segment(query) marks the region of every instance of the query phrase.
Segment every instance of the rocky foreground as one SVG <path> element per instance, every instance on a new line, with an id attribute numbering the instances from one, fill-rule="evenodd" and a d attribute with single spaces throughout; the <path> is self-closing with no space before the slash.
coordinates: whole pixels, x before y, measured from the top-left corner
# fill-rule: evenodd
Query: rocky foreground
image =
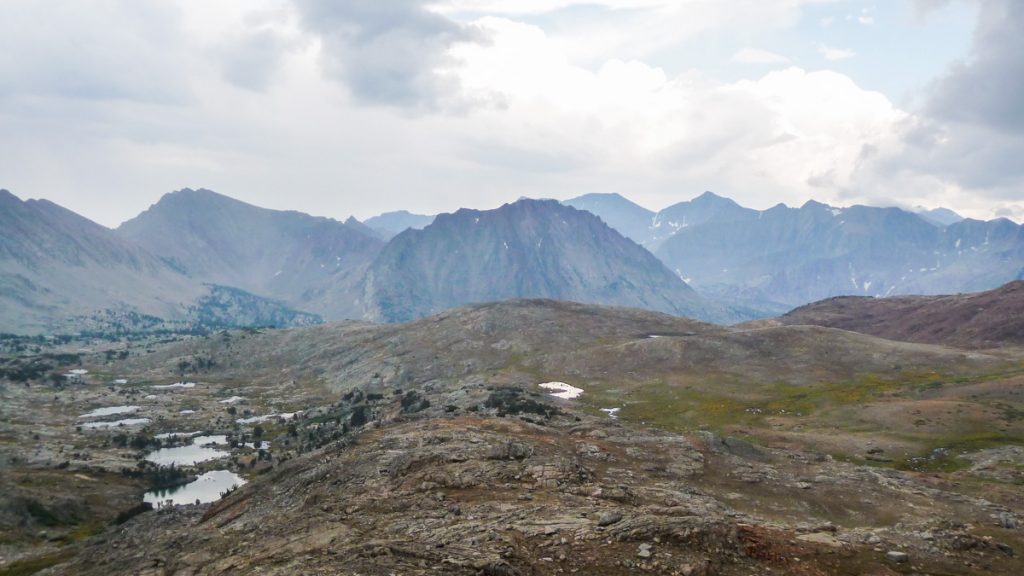
<path id="1" fill-rule="evenodd" d="M 926 574 L 1020 574 L 1020 510 L 965 495 L 935 478 L 841 463 L 825 455 L 758 448 L 744 441 L 707 434 L 684 436 L 622 426 L 614 420 L 575 416 L 564 410 L 547 418 L 541 410 L 547 399 L 506 389 L 486 392 L 499 416 L 401 416 L 401 403 L 378 409 L 384 422 L 279 467 L 212 505 L 171 508 L 144 514 L 84 546 L 72 563 L 53 568 L 53 574 L 508 574 L 864 574 L 919 573 Z"/>
<path id="2" fill-rule="evenodd" d="M 521 301 L 470 307 L 401 326 L 341 324 L 286 331 L 229 332 L 175 342 L 141 344 L 110 365 L 85 359 L 86 381 L 58 391 L 40 383 L 3 390 L 5 427 L 0 455 L 18 466 L 0 470 L 0 512 L 31 496 L 49 511 L 61 510 L 61 494 L 83 499 L 80 483 L 109 487 L 110 514 L 96 514 L 92 529 L 76 523 L 59 543 L 30 509 L 0 535 L 49 532 L 7 545 L 19 558 L 0 567 L 0 574 L 365 574 L 869 574 L 1022 574 L 1024 499 L 1024 364 L 1019 350 L 972 351 L 891 341 L 827 328 L 796 326 L 722 328 L 658 314 L 544 301 Z M 270 441 L 265 455 L 239 445 L 224 459 L 203 463 L 189 473 L 225 467 L 245 477 L 247 483 L 215 503 L 130 511 L 131 495 L 141 500 L 143 475 L 122 487 L 102 482 L 145 456 L 151 439 L 177 429 Z M 149 423 L 130 430 L 77 431 L 83 412 L 120 403 L 137 403 Z M 185 371 L 196 386 L 165 391 Z M 36 437 L 34 452 L 19 447 L 15 438 Z M 557 398 L 553 393 L 582 389 L 579 397 Z"/>

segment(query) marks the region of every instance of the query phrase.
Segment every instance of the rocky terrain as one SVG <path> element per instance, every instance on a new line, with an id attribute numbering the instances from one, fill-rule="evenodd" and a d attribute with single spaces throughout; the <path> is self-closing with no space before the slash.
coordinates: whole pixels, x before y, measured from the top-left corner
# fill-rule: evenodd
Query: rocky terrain
<path id="1" fill-rule="evenodd" d="M 908 296 L 884 298 L 854 297 L 837 297 L 800 307 L 773 321 L 783 325 L 819 325 L 869 334 L 893 340 L 947 345 L 965 348 L 988 348 L 1007 345 L 1024 346 L 1024 281 L 1014 281 L 994 290 L 984 292 L 938 296 Z"/>
<path id="2" fill-rule="evenodd" d="M 463 304 L 521 297 L 541 297 L 592 303 L 631 306 L 709 320 L 725 321 L 737 318 L 728 311 L 706 302 L 646 250 L 624 237 L 591 214 L 555 202 L 524 199 L 491 211 L 463 210 L 439 216 L 423 230 L 408 229 L 391 240 L 367 270 L 364 291 L 368 307 L 367 319 L 390 321 L 408 321 Z"/>
<path id="3" fill-rule="evenodd" d="M 235 331 L 164 342 L 136 342 L 111 355 L 102 346 L 78 359 L 86 374 L 60 388 L 42 381 L 5 382 L 2 392 L 0 574 L 243 574 L 341 573 L 364 574 L 752 574 L 933 574 L 1019 574 L 1024 458 L 1024 353 L 1013 347 L 981 351 L 899 342 L 817 326 L 721 327 L 644 311 L 535 300 L 471 306 L 403 325 L 333 324 L 293 330 Z M 226 436 L 225 456 L 182 467 L 189 479 L 216 469 L 239 474 L 248 482 L 215 503 L 132 510 L 160 470 L 138 463 L 154 452 L 157 434 L 192 431 Z M 134 405 L 145 424 L 84 430 L 82 414 L 113 405 Z M 547 382 L 560 382 L 579 396 L 555 397 Z M 66 509 L 79 510 L 73 518 L 54 513 Z"/>

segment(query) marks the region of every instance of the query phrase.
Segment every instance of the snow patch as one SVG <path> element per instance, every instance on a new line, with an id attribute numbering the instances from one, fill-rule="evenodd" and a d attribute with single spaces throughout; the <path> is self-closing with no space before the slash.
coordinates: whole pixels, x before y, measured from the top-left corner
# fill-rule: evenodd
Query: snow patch
<path id="1" fill-rule="evenodd" d="M 118 414 L 122 414 L 133 413 L 139 410 L 140 406 L 119 406 L 99 408 L 85 414 L 80 415 L 78 418 L 82 419 L 85 418 L 93 418 Z"/>
<path id="2" fill-rule="evenodd" d="M 277 418 L 284 420 L 290 420 L 295 418 L 295 417 L 302 412 L 296 412 L 292 413 L 276 413 L 260 416 L 255 416 L 247 418 L 238 419 L 235 421 L 239 424 L 244 424 L 261 423 Z"/>
<path id="3" fill-rule="evenodd" d="M 549 382 L 539 384 L 540 387 L 549 390 L 556 390 L 557 392 L 551 393 L 551 396 L 564 399 L 574 399 L 583 394 L 584 390 L 562 382 Z"/>

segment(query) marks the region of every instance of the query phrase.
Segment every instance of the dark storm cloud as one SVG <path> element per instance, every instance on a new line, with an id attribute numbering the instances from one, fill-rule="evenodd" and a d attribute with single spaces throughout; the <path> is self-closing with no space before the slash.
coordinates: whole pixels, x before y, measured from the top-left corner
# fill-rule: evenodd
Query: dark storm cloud
<path id="1" fill-rule="evenodd" d="M 1024 194 L 1024 164 L 1019 159 L 1024 156 L 1024 34 L 1024 2 L 1017 0 L 978 0 L 979 14 L 970 52 L 964 60 L 955 63 L 929 87 L 923 109 L 903 127 L 904 152 L 895 157 L 881 158 L 878 166 L 885 176 L 907 171 L 934 176 L 978 192 L 990 200 L 1019 201 Z M 949 3 L 942 0 L 918 0 L 918 6 L 925 12 Z"/>
<path id="2" fill-rule="evenodd" d="M 936 83 L 927 111 L 935 119 L 984 125 L 997 130 L 1019 135 L 1024 129 L 1024 27 L 1024 3 L 1019 0 L 986 0 L 981 6 L 971 54 L 968 60 L 954 65 L 947 76 Z"/>
<path id="3" fill-rule="evenodd" d="M 987 190 L 989 196 L 1008 200 L 1018 200 L 1023 194 L 1017 186 L 1024 178 L 1024 168 L 1019 160 L 1024 152 L 1024 135 L 1012 133 L 980 123 L 951 122 L 947 123 L 929 119 L 924 119 L 907 130 L 905 137 L 906 153 L 889 167 L 896 169 L 911 166 L 918 172 L 939 176 L 971 189 Z"/>
<path id="4" fill-rule="evenodd" d="M 479 40 L 476 30 L 425 9 L 428 2 L 421 0 L 351 0 L 343 2 L 328 0 L 296 0 L 304 27 L 318 35 L 322 41 L 324 64 L 329 74 L 343 81 L 357 98 L 365 102 L 407 107 L 436 107 L 457 89 L 456 80 L 437 73 L 438 68 L 448 64 L 447 50 L 453 43 Z"/>

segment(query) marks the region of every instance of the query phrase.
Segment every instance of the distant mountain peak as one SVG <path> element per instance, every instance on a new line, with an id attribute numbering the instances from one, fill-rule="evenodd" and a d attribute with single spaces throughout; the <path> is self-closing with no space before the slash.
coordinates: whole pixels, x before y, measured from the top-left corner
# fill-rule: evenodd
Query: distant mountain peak
<path id="1" fill-rule="evenodd" d="M 933 209 L 929 209 L 922 206 L 915 206 L 911 211 L 932 224 L 942 227 L 950 225 L 965 220 L 962 216 L 950 209 L 941 207 Z"/>
<path id="2" fill-rule="evenodd" d="M 606 223 L 620 233 L 638 243 L 643 244 L 649 234 L 649 228 L 654 217 L 655 213 L 631 201 L 618 193 L 591 193 L 564 201 L 564 205 L 587 211 L 599 217 Z"/>
<path id="3" fill-rule="evenodd" d="M 374 232 L 352 218 L 344 223 L 295 211 L 282 211 L 258 207 L 206 189 L 185 188 L 165 195 L 160 201 L 135 218 L 124 223 L 118 229 L 118 235 L 140 245 L 191 276 L 208 283 L 239 288 L 259 295 L 277 298 L 330 319 L 350 317 L 352 304 L 350 300 L 330 296 L 342 276 L 368 263 L 384 243 Z"/>
<path id="4" fill-rule="evenodd" d="M 382 251 L 369 270 L 366 299 L 375 303 L 369 317 L 402 322 L 457 305 L 515 298 L 544 298 L 623 305 L 705 317 L 712 316 L 711 309 L 681 280 L 642 247 L 625 238 L 592 213 L 551 200 L 521 199 L 492 210 L 463 209 L 438 216 L 431 225 L 421 230 L 408 230 L 393 239 Z"/>
<path id="5" fill-rule="evenodd" d="M 827 204 L 818 201 L 813 199 L 808 199 L 800 208 L 801 210 L 824 209 L 832 209 L 833 207 Z"/>
<path id="6" fill-rule="evenodd" d="M 732 199 L 719 195 L 711 191 L 704 191 L 703 193 L 693 199 L 692 201 L 726 201 L 734 203 Z"/>

